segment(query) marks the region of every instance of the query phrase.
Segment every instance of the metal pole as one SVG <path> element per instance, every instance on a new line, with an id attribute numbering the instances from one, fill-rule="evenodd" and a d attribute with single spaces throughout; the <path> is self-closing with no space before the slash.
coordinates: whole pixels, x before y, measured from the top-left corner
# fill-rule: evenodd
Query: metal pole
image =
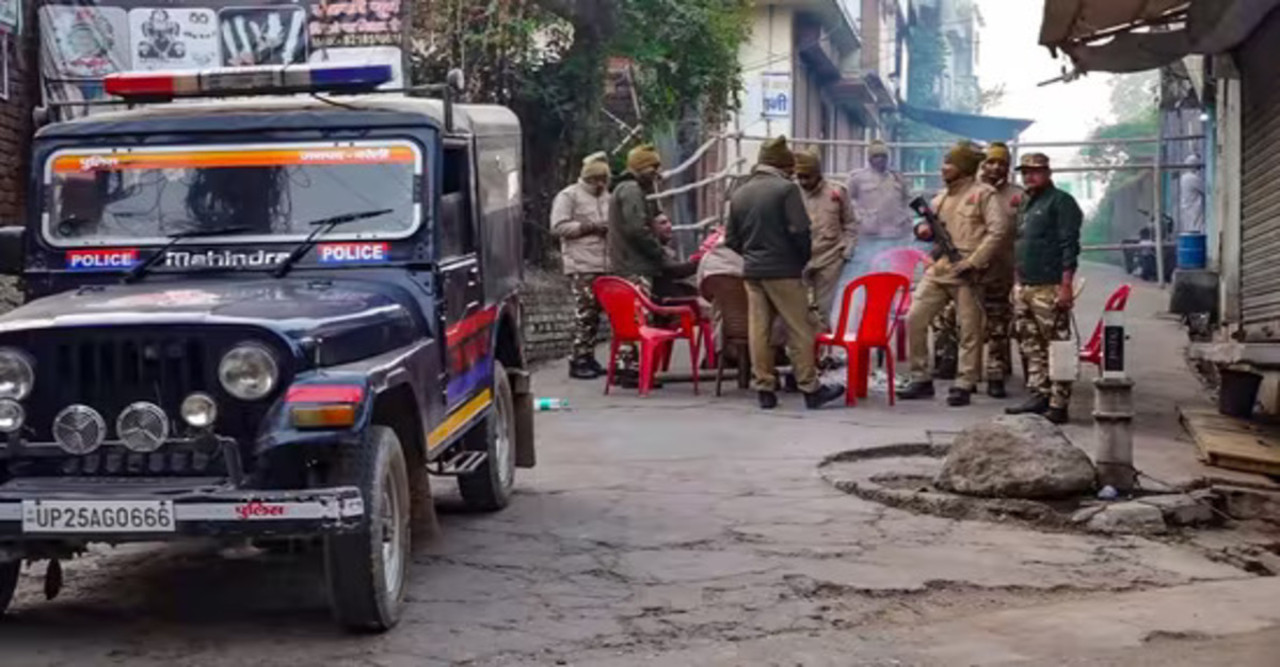
<path id="1" fill-rule="evenodd" d="M 1154 145 L 1153 170 L 1153 196 L 1154 238 L 1157 246 L 1156 251 L 1156 261 L 1158 284 L 1161 288 L 1165 287 L 1165 264 L 1163 218 L 1162 175 L 1161 165 L 1162 161 L 1164 128 L 1163 118 L 1159 112 L 1163 94 L 1163 74 L 1161 73 L 1157 93 L 1157 141 Z"/>

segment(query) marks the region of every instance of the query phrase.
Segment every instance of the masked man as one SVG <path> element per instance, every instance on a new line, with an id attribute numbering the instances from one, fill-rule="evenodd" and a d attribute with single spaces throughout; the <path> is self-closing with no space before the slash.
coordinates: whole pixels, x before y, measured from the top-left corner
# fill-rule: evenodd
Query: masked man
<path id="1" fill-rule="evenodd" d="M 617 275 L 633 283 L 647 293 L 652 293 L 654 279 L 662 274 L 666 261 L 666 255 L 651 224 L 661 212 L 656 202 L 647 198 L 653 194 L 660 176 L 661 158 L 652 145 L 643 145 L 632 149 L 628 155 L 626 172 L 617 179 L 609 206 L 609 230 L 607 236 L 611 269 Z M 637 353 L 633 345 L 620 346 L 618 358 L 619 380 L 622 386 L 638 386 L 639 375 L 635 365 Z"/>
<path id="2" fill-rule="evenodd" d="M 592 290 L 592 281 L 607 272 L 608 264 L 607 236 L 610 195 L 607 189 L 611 175 L 606 154 L 597 153 L 584 160 L 579 180 L 558 193 L 553 202 L 551 216 L 551 232 L 560 239 L 564 272 L 569 278 L 575 299 L 575 315 L 573 353 L 569 369 L 570 377 L 577 379 L 594 379 L 605 373 L 594 354 L 602 312 Z"/>
<path id="3" fill-rule="evenodd" d="M 812 252 L 806 272 L 822 324 L 832 326 L 832 312 L 840 310 L 834 304 L 841 271 L 854 252 L 858 235 L 857 221 L 853 213 L 845 186 L 825 179 L 821 169 L 821 158 L 815 150 L 795 154 L 795 179 L 801 187 L 805 207 L 811 222 Z"/>
<path id="4" fill-rule="evenodd" d="M 930 324 L 948 304 L 955 301 L 960 333 L 959 374 L 946 402 L 953 407 L 968 405 L 979 378 L 983 322 L 979 280 L 1010 232 L 1008 214 L 994 187 L 976 180 L 977 170 L 986 157 L 971 142 L 959 142 L 947 155 L 941 170 L 946 187 L 934 198 L 933 208 L 959 256 L 958 262 L 948 258 L 944 252 L 934 252 L 935 260 L 916 289 L 908 316 L 910 351 L 911 383 L 898 394 L 902 399 L 920 399 L 934 396 L 934 389 L 929 370 L 928 330 Z M 942 250 L 941 235 L 935 236 L 925 223 L 917 227 L 917 237 L 933 242 L 938 251 Z"/>

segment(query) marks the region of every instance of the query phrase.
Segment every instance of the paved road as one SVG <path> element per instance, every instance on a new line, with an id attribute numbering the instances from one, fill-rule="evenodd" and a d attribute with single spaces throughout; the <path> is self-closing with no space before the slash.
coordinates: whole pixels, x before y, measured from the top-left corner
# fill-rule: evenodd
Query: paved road
<path id="1" fill-rule="evenodd" d="M 1176 542 L 1037 532 L 1015 525 L 951 521 L 888 509 L 836 492 L 818 478 L 814 466 L 823 456 L 844 449 L 925 439 L 995 414 L 1003 405 L 981 398 L 971 410 L 950 411 L 939 403 L 901 405 L 891 412 L 877 395 L 858 408 L 806 413 L 793 395 L 774 413 L 760 413 L 746 394 L 694 397 L 689 386 L 673 385 L 642 401 L 628 391 L 602 398 L 597 384 L 570 384 L 557 364 L 536 377 L 540 395 L 569 397 L 576 409 L 538 416 L 541 466 L 521 476 L 517 501 L 505 512 L 489 516 L 451 512 L 451 489 L 440 486 L 442 537 L 418 548 L 405 621 L 392 633 L 373 637 L 342 636 L 329 625 L 315 557 L 237 556 L 202 547 L 103 549 L 68 565 L 68 590 L 54 602 L 41 600 L 38 571 L 24 578 L 13 618 L 0 625 L 0 663 L 7 665 L 415 665 L 774 665 L 1129 664 L 1203 664 L 1204 655 L 1231 655 L 1239 665 L 1274 665 L 1280 580 L 1255 578 Z"/>

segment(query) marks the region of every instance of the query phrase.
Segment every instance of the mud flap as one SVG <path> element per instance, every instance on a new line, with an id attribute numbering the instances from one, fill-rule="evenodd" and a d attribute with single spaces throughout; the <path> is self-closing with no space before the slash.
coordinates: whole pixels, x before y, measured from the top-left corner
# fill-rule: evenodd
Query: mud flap
<path id="1" fill-rule="evenodd" d="M 532 390 L 531 376 L 529 372 L 521 369 L 510 369 L 508 373 L 513 395 L 516 432 L 515 452 L 516 458 L 516 466 L 522 468 L 533 468 L 536 464 L 536 455 L 534 441 L 534 404 Z"/>

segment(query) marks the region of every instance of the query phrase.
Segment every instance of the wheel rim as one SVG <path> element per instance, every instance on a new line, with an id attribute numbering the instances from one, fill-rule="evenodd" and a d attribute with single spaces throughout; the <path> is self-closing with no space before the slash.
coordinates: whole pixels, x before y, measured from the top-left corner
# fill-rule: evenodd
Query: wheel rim
<path id="1" fill-rule="evenodd" d="M 389 597 L 395 597 L 400 587 L 403 576 L 404 560 L 404 552 L 403 547 L 406 530 L 403 519 L 404 511 L 399 494 L 394 491 L 394 477 L 389 475 L 384 487 L 380 520 L 381 546 L 382 552 L 385 590 Z"/>
<path id="2" fill-rule="evenodd" d="M 497 468 L 498 481 L 502 489 L 508 489 L 513 483 L 514 478 L 513 453 L 513 445 L 510 438 L 509 419 L 507 402 L 500 399 L 496 403 L 495 409 L 496 423 L 493 458 Z"/>

